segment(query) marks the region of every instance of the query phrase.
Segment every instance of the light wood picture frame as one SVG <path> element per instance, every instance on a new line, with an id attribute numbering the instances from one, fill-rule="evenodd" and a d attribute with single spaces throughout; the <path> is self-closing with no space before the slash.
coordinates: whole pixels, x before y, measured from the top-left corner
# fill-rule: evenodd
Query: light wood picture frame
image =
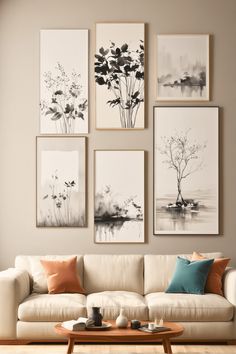
<path id="1" fill-rule="evenodd" d="M 158 34 L 156 37 L 156 98 L 157 101 L 210 101 L 210 34 Z"/>
<path id="2" fill-rule="evenodd" d="M 95 243 L 145 243 L 145 238 L 144 234 L 145 232 L 144 222 L 145 216 L 145 171 L 145 151 L 141 150 L 94 150 L 94 239 Z"/>
<path id="3" fill-rule="evenodd" d="M 88 108 L 89 104 L 88 89 L 88 29 L 45 29 L 40 31 L 40 134 L 70 135 L 77 134 L 88 134 Z"/>
<path id="4" fill-rule="evenodd" d="M 87 196 L 87 187 L 86 183 L 87 167 L 86 159 L 87 141 L 87 137 L 65 137 L 53 136 L 47 137 L 39 135 L 36 139 L 36 159 L 37 163 L 36 182 L 37 189 L 36 216 L 36 227 L 87 227 L 87 208 L 86 204 Z"/>
<path id="5" fill-rule="evenodd" d="M 107 130 L 132 130 L 145 128 L 145 27 L 145 23 L 96 23 L 96 43 L 94 69 L 95 73 L 96 105 L 96 129 Z"/>

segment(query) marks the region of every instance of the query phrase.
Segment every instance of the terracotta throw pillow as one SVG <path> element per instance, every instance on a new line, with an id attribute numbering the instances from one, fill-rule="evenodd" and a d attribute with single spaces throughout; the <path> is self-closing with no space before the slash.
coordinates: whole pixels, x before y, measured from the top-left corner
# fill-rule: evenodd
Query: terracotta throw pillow
<path id="1" fill-rule="evenodd" d="M 217 258 L 219 259 L 215 259 L 209 271 L 205 287 L 205 292 L 217 294 L 223 296 L 222 285 L 222 280 L 223 274 L 230 260 L 230 258 Z M 193 261 L 202 260 L 208 258 L 196 252 L 193 252 L 191 259 Z"/>
<path id="2" fill-rule="evenodd" d="M 70 293 L 83 293 L 85 292 L 80 283 L 80 280 L 77 274 L 76 263 L 77 265 L 77 257 L 75 257 L 60 261 L 56 260 L 57 261 L 51 260 L 40 260 L 41 263 L 45 271 L 47 278 L 48 292 L 49 294 Z"/>

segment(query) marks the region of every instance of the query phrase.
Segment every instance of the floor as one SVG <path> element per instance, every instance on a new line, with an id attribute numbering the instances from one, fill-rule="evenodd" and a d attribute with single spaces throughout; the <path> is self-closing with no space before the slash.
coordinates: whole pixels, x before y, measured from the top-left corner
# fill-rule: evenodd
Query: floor
<path id="1" fill-rule="evenodd" d="M 75 345 L 74 354 L 159 354 L 163 353 L 163 348 L 159 345 L 156 346 L 150 345 L 84 345 Z M 16 345 L 6 346 L 0 345 L 0 354 L 14 354 L 12 353 L 21 354 L 66 354 L 67 345 L 61 344 L 56 345 L 54 344 L 49 345 L 39 344 L 34 344 L 32 345 L 22 345 L 14 346 Z M 172 345 L 173 354 L 236 354 L 236 345 L 233 346 L 229 345 Z"/>

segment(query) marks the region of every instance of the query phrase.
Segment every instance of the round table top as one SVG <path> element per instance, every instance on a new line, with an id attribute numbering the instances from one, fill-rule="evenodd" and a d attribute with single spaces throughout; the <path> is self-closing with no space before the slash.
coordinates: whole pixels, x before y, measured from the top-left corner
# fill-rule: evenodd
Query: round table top
<path id="1" fill-rule="evenodd" d="M 112 327 L 107 330 L 99 331 L 94 330 L 72 331 L 66 329 L 60 324 L 55 325 L 55 332 L 63 336 L 70 338 L 78 339 L 78 341 L 91 342 L 89 341 L 97 342 L 101 341 L 106 342 L 114 341 L 119 342 L 144 341 L 148 342 L 155 341 L 159 339 L 176 337 L 181 335 L 185 329 L 180 324 L 172 322 L 164 322 L 164 326 L 170 328 L 170 330 L 161 332 L 153 333 L 143 332 L 143 331 L 131 329 L 129 324 L 129 328 L 117 328 L 113 319 L 109 321 L 105 321 L 103 322 L 111 323 Z"/>

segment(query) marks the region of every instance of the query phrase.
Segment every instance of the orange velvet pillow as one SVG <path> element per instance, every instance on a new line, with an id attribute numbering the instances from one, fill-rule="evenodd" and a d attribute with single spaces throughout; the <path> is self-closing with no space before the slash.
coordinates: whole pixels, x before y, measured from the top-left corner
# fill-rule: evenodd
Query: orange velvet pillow
<path id="1" fill-rule="evenodd" d="M 67 293 L 83 293 L 85 292 L 80 283 L 80 280 L 78 276 L 76 267 L 77 263 L 77 257 L 75 257 L 60 261 L 56 260 L 57 261 L 51 260 L 40 260 L 41 263 L 45 271 L 47 277 L 48 293 L 52 294 Z"/>
<path id="2" fill-rule="evenodd" d="M 225 270 L 230 260 L 230 258 L 219 258 L 214 260 L 213 264 L 211 266 L 207 279 L 205 287 L 205 292 L 217 294 L 223 296 L 222 285 L 222 277 Z M 208 258 L 196 252 L 193 252 L 191 259 L 193 261 L 202 260 Z"/>

